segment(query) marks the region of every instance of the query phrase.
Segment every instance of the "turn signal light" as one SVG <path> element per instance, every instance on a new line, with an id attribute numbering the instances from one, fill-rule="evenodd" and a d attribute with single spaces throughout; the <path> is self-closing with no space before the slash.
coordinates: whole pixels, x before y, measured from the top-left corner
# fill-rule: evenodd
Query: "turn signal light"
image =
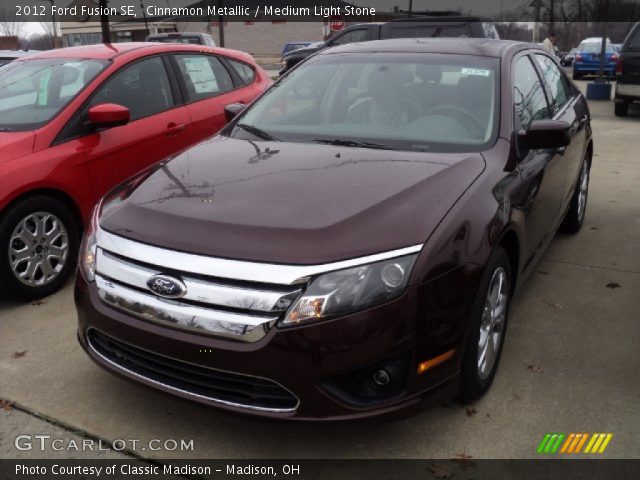
<path id="1" fill-rule="evenodd" d="M 430 370 L 434 368 L 438 365 L 448 360 L 454 355 L 455 349 L 452 349 L 438 356 L 423 362 L 418 365 L 417 374 L 421 375 Z"/>

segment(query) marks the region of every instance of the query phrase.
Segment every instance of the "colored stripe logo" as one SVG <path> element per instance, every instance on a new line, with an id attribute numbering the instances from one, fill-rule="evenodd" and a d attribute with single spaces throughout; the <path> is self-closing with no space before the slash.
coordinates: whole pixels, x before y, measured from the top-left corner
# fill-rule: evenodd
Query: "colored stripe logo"
<path id="1" fill-rule="evenodd" d="M 571 433 L 567 434 L 563 433 L 546 433 L 536 450 L 538 454 L 577 454 L 582 453 L 589 454 L 602 454 L 606 449 L 613 436 L 613 433 Z"/>

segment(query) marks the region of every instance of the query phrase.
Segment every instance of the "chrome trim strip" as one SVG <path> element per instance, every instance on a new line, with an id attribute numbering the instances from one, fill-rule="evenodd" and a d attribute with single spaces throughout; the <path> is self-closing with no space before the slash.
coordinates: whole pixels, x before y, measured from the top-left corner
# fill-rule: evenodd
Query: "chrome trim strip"
<path id="1" fill-rule="evenodd" d="M 97 274 L 95 278 L 97 290 L 102 302 L 116 309 L 155 323 L 170 325 L 198 332 L 209 332 L 216 335 L 229 337 L 248 342 L 253 342 L 262 338 L 279 317 L 279 315 L 260 316 L 246 315 L 185 304 L 174 300 L 164 299 L 142 293 L 125 287 L 104 278 Z"/>
<path id="2" fill-rule="evenodd" d="M 288 389 L 279 383 L 267 378 L 248 375 L 232 372 L 226 372 L 242 376 L 260 379 L 267 380 L 281 387 L 288 392 L 295 398 L 297 402 L 296 406 L 290 409 L 281 409 L 246 405 L 214 398 L 187 391 L 149 378 L 126 368 L 114 362 L 99 352 L 93 345 L 87 331 L 86 339 L 91 352 L 103 361 L 115 369 L 140 380 L 144 383 L 158 386 L 193 397 L 211 401 L 228 406 L 258 411 L 277 413 L 287 413 L 294 412 L 300 406 L 300 399 Z M 163 356 L 154 352 L 148 352 L 159 356 Z M 136 346 L 135 348 L 141 348 Z M 170 357 L 164 357 L 174 359 Z"/>
<path id="3" fill-rule="evenodd" d="M 284 297 L 300 292 L 300 288 L 292 288 L 287 292 L 271 290 L 245 288 L 241 286 L 232 286 L 191 278 L 181 275 L 179 277 L 186 287 L 187 293 L 180 298 L 208 304 L 264 312 L 274 312 L 277 302 Z M 116 257 L 102 249 L 98 247 L 96 266 L 96 272 L 118 282 L 148 291 L 147 282 L 154 275 L 165 273 L 162 269 L 150 269 Z M 283 312 L 286 308 L 278 307 L 278 311 Z"/>
<path id="4" fill-rule="evenodd" d="M 290 265 L 274 264 L 218 258 L 170 250 L 149 245 L 127 239 L 98 228 L 97 233 L 97 243 L 99 247 L 118 255 L 152 265 L 157 265 L 161 262 L 163 267 L 175 270 L 221 278 L 286 285 L 291 285 L 307 281 L 309 277 L 326 272 L 348 268 L 410 254 L 417 253 L 422 249 L 423 243 L 399 249 L 332 263 L 315 265 Z"/>

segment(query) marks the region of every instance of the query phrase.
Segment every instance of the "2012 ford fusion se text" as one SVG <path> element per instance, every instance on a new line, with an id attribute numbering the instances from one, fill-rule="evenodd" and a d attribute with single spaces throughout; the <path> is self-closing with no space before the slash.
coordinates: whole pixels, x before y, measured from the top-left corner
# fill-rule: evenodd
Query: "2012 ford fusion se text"
<path id="1" fill-rule="evenodd" d="M 585 215 L 593 147 L 589 112 L 585 99 L 553 59 L 535 45 L 507 41 L 468 39 L 401 39 L 348 45 L 321 51 L 284 76 L 250 106 L 228 105 L 227 113 L 235 118 L 217 135 L 149 169 L 112 191 L 97 206 L 82 243 L 75 295 L 79 317 L 78 338 L 90 357 L 105 369 L 132 380 L 201 403 L 235 411 L 286 419 L 348 419 L 387 413 L 411 406 L 419 407 L 458 394 L 475 400 L 488 390 L 494 378 L 505 338 L 510 300 L 557 231 L 578 232 Z"/>

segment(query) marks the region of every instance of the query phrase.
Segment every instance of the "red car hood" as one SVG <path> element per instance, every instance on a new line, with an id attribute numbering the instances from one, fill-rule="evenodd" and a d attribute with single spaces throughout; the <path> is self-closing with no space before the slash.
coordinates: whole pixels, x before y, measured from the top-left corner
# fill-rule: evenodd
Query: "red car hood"
<path id="1" fill-rule="evenodd" d="M 28 154 L 32 152 L 34 147 L 35 135 L 33 132 L 0 132 L 0 163 L 2 162 L 9 161 Z"/>
<path id="2" fill-rule="evenodd" d="M 101 227 L 113 233 L 146 243 L 171 249 L 213 256 L 276 263 L 301 264 L 318 264 L 356 257 L 423 243 L 449 210 L 486 166 L 480 153 L 443 154 L 393 151 L 310 144 L 253 142 L 222 137 L 215 137 L 163 163 L 118 206 L 109 209 L 100 221 Z"/>

